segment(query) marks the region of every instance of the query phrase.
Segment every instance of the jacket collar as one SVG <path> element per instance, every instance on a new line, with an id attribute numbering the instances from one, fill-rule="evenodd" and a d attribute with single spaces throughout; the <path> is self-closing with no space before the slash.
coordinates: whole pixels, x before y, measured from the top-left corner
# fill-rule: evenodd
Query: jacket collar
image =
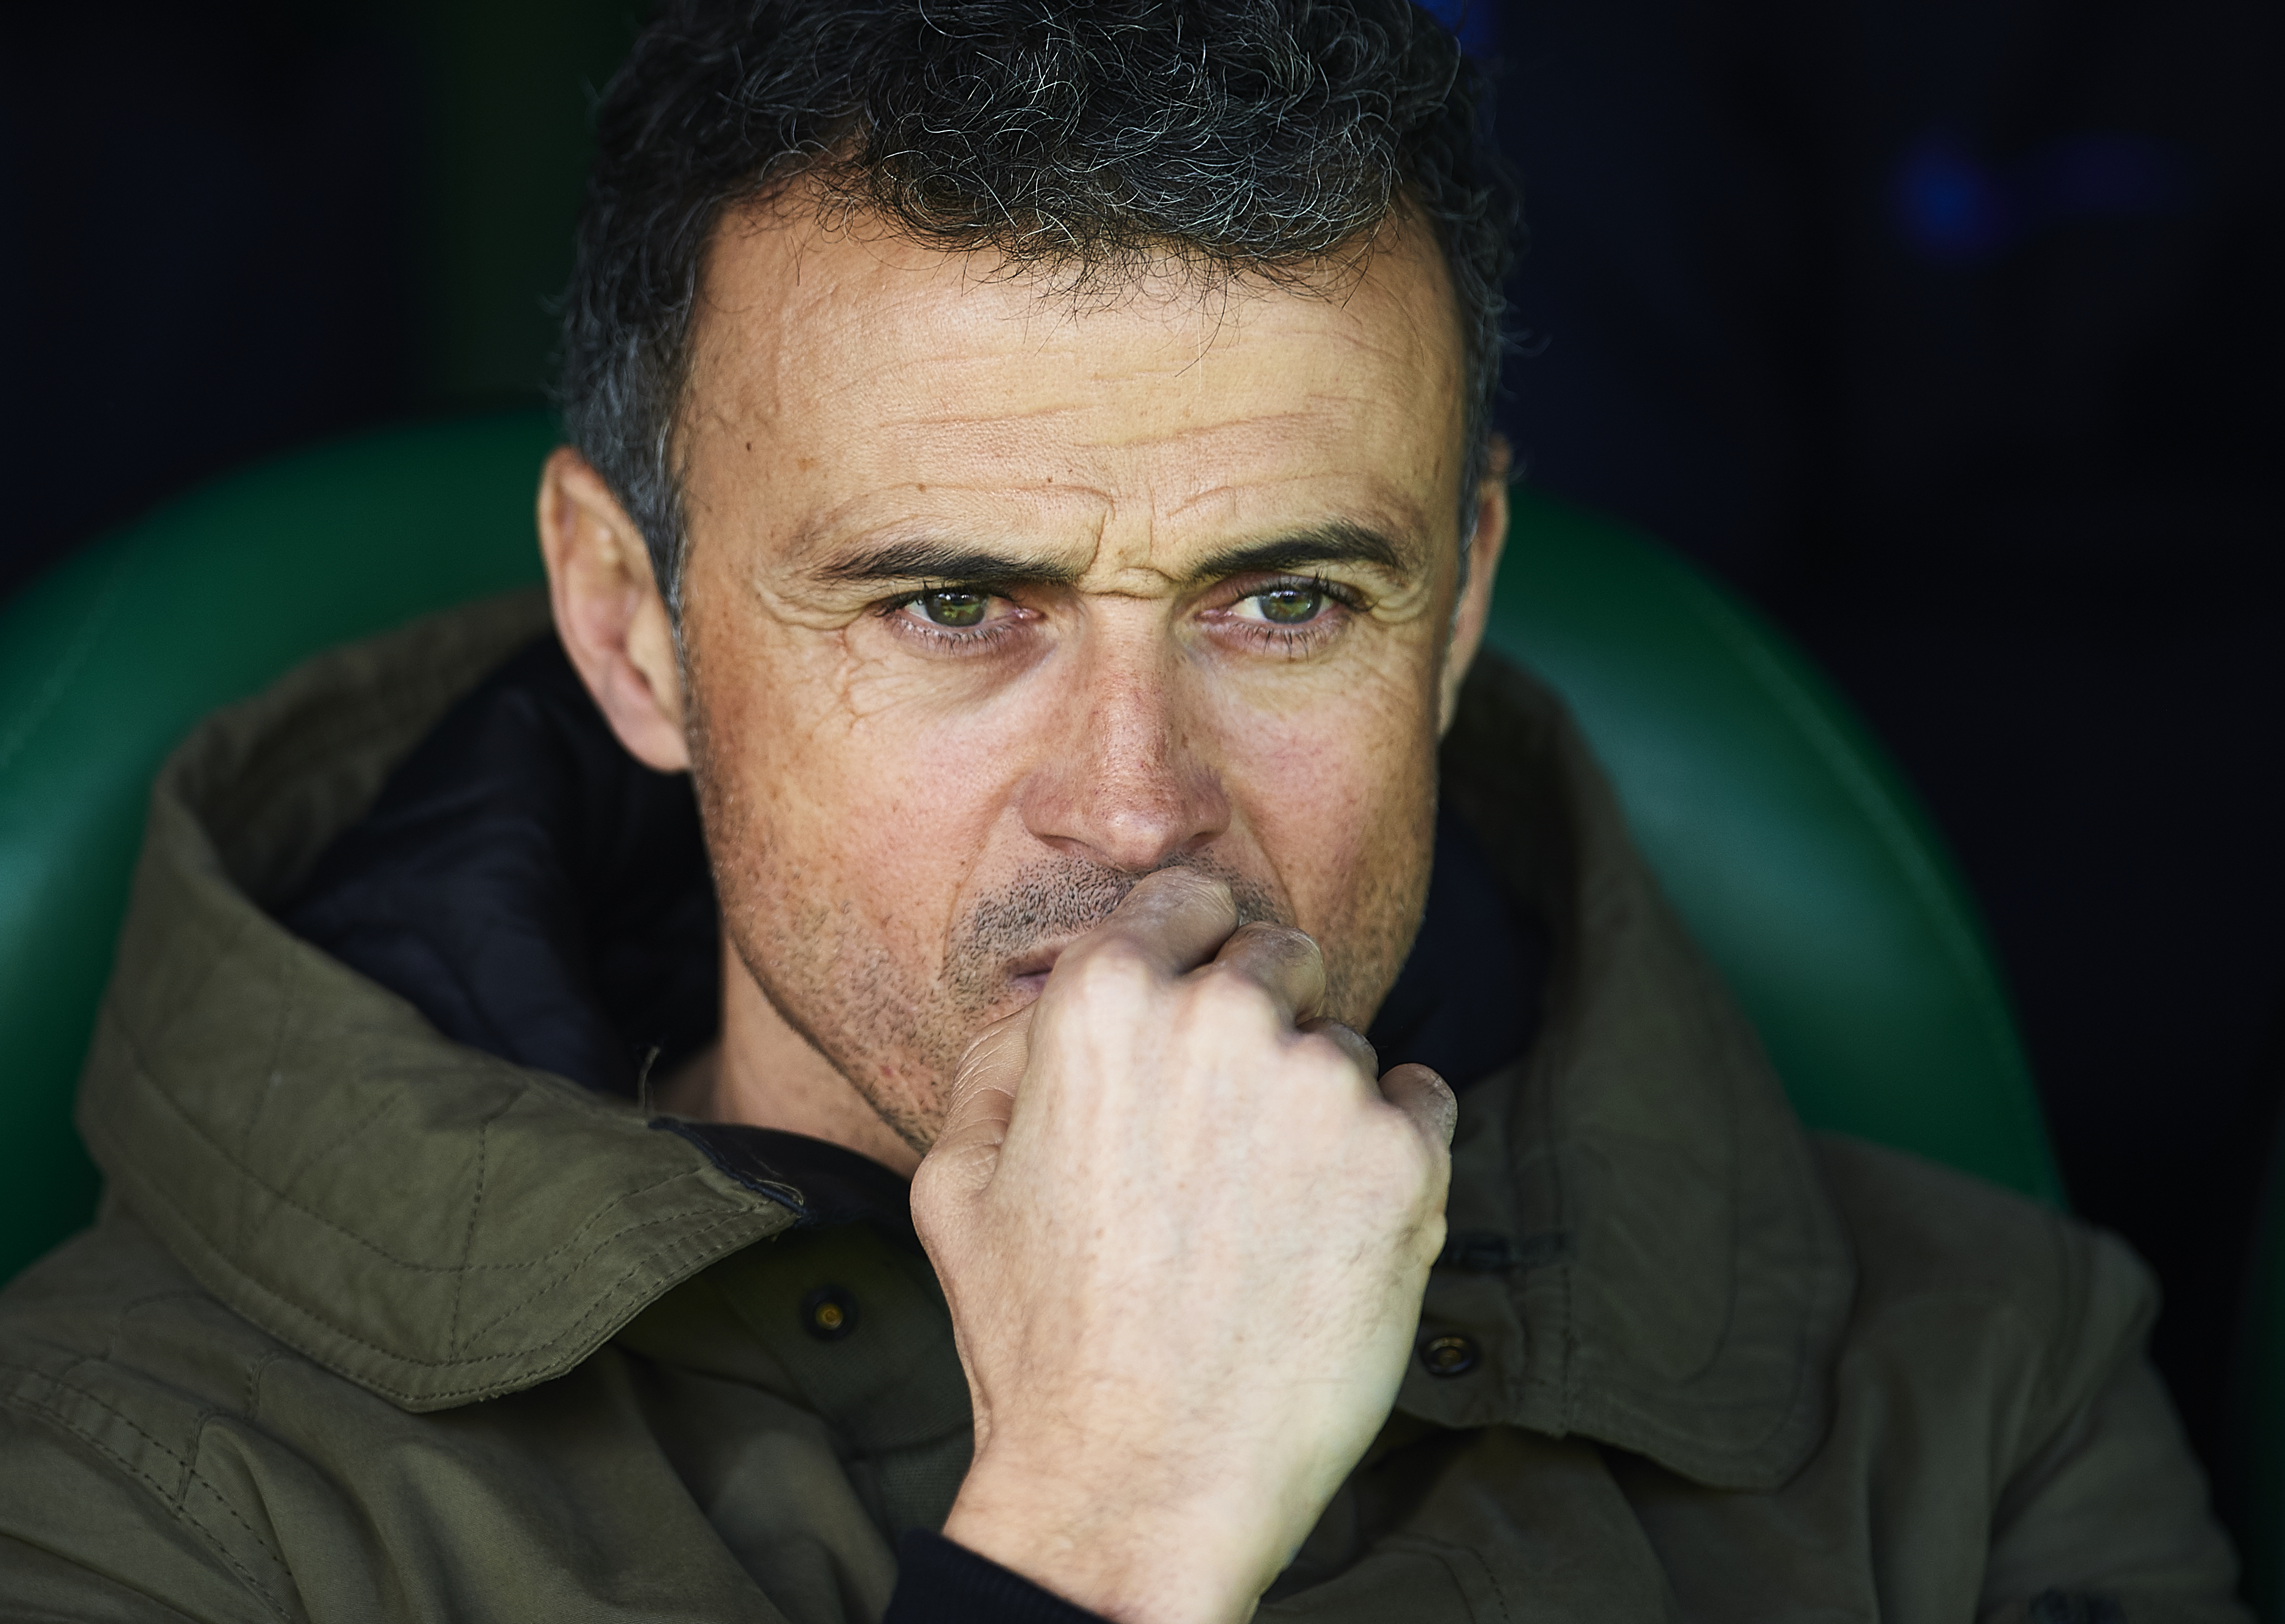
<path id="1" fill-rule="evenodd" d="M 800 1214 L 683 1135 L 651 1132 L 636 1104 L 443 1040 L 415 1010 L 285 930 L 263 911 L 286 898 L 452 702 L 546 623 L 545 603 L 528 596 L 459 611 L 322 657 L 196 732 L 160 774 L 129 921 L 82 1088 L 81 1126 L 117 1190 L 221 1301 L 341 1375 L 412 1410 L 435 1409 L 514 1391 L 569 1371 L 649 1303 L 710 1264 L 798 1222 Z M 1488 656 L 1470 679 L 1443 760 L 1446 795 L 1554 938 L 1540 1039 L 1527 1061 L 1467 1090 L 1455 1158 L 1450 1251 L 1430 1284 L 1423 1334 L 1464 1333 L 1482 1350 L 1476 1369 L 1449 1379 L 1411 1369 L 1399 1408 L 1443 1426 L 1510 1424 L 1606 1440 L 1720 1487 L 1768 1487 L 1790 1475 L 1823 1435 L 1833 1356 L 1854 1286 L 1849 1251 L 1810 1149 L 1751 1034 L 1634 854 L 1609 789 L 1557 700 L 1534 680 Z"/>

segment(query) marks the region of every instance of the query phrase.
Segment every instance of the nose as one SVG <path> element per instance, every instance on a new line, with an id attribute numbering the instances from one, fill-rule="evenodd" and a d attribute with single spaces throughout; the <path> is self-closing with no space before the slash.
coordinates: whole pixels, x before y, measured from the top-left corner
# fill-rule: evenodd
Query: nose
<path id="1" fill-rule="evenodd" d="M 1021 812 L 1033 836 L 1060 851 L 1132 873 L 1150 871 L 1210 843 L 1229 828 L 1229 809 L 1218 773 L 1197 749 L 1197 721 L 1186 696 L 1180 655 L 1155 639 L 1144 639 L 1122 646 L 1103 639 L 1073 663 L 1054 724 L 1044 729 L 1037 765 L 1025 786 Z"/>

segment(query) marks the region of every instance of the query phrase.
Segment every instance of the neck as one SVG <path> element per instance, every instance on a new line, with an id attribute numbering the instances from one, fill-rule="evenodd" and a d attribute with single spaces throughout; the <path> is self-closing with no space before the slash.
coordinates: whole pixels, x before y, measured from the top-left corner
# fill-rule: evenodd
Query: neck
<path id="1" fill-rule="evenodd" d="M 778 1012 L 726 938 L 722 949 L 722 1028 L 719 1041 L 658 1085 L 656 1098 L 660 1109 L 671 1114 L 794 1133 L 840 1145 L 909 1178 L 917 1167 L 921 1155 L 896 1134 L 849 1081 Z"/>

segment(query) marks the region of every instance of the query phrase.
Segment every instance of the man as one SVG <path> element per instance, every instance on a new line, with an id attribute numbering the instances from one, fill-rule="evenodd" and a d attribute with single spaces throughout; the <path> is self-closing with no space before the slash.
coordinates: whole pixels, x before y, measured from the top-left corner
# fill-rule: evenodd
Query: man
<path id="1" fill-rule="evenodd" d="M 1505 522 L 1500 457 L 1487 435 L 1504 224 L 1452 43 L 1420 13 L 1357 4 L 681 5 L 653 23 L 610 91 L 566 329 L 570 447 L 547 464 L 538 505 L 555 641 L 528 604 L 489 605 L 326 659 L 194 737 L 165 773 L 82 1115 L 111 1181 L 104 1220 L 11 1291 L 0 1597 L 43 1618 L 1244 1619 L 1257 1609 L 1339 1619 L 1562 1617 L 2234 1618 L 2231 1561 L 2140 1348 L 2150 1293 L 2118 1247 L 1972 1182 L 1860 1146 L 1808 1144 L 1736 1015 L 1656 898 L 1582 749 L 1542 690 L 1476 655 Z"/>

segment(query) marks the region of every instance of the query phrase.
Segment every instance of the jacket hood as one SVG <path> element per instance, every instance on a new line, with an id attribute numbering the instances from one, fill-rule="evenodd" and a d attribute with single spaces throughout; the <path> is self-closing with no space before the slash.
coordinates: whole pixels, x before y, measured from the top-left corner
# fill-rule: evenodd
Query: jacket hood
<path id="1" fill-rule="evenodd" d="M 461 611 L 319 657 L 257 698 L 212 717 L 170 758 L 157 778 L 127 922 L 82 1084 L 79 1125 L 111 1185 L 208 1290 L 244 1317 L 343 1377 L 411 1410 L 440 1408 L 515 1390 L 566 1372 L 660 1293 L 718 1259 L 797 1222 L 794 1212 L 719 1171 L 695 1143 L 649 1129 L 635 1104 L 444 1040 L 420 1013 L 291 934 L 265 911 L 292 896 L 329 841 L 370 805 L 387 775 L 454 700 L 548 622 L 544 600 L 524 596 Z"/>
<path id="2" fill-rule="evenodd" d="M 451 704 L 548 624 L 536 595 L 472 607 L 319 657 L 255 699 L 210 718 L 170 758 L 158 778 L 127 924 L 82 1086 L 80 1124 L 113 1189 L 223 1303 L 342 1377 L 411 1410 L 433 1410 L 514 1391 L 567 1372 L 666 1291 L 722 1257 L 795 1225 L 800 1214 L 679 1134 L 655 1133 L 633 1100 L 452 1041 L 412 1008 L 272 919 Z M 1554 959 L 1538 1038 L 1526 1061 L 1467 1091 L 1455 1158 L 1451 1253 L 1431 1283 L 1423 1324 L 1475 1338 L 1497 1379 L 1452 1385 L 1412 1369 L 1399 1408 L 1443 1426 L 1510 1424 L 1605 1440 L 1716 1487 L 1769 1487 L 1788 1477 L 1821 1438 L 1854 1270 L 1811 1152 L 1755 1042 L 1629 844 L 1613 797 L 1559 704 L 1532 679 L 1488 656 L 1471 677 L 1444 757 L 1445 799 L 1487 848 L 1505 884 L 1547 924 Z"/>

